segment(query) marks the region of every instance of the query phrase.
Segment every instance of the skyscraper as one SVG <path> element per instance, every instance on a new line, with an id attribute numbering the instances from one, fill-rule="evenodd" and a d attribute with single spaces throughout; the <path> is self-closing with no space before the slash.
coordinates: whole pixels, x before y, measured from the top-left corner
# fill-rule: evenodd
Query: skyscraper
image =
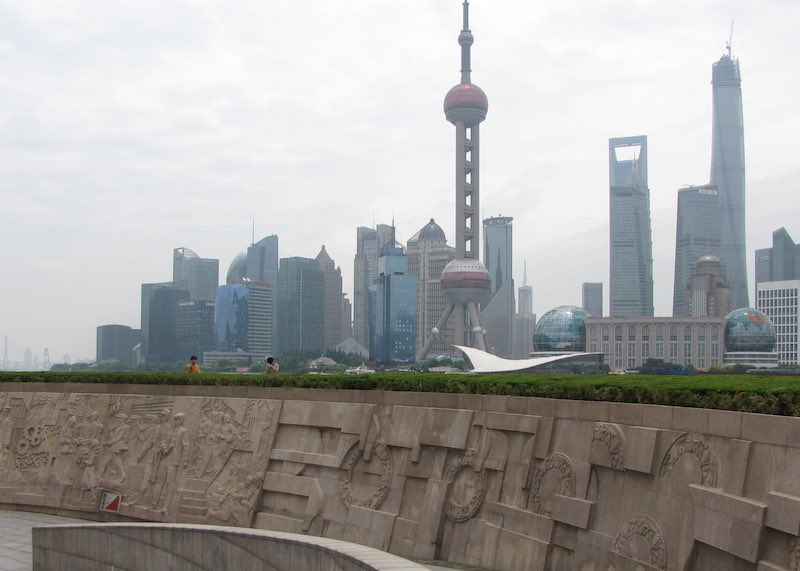
<path id="1" fill-rule="evenodd" d="M 734 308 L 749 307 L 749 300 L 745 243 L 745 171 L 741 79 L 738 59 L 732 58 L 729 43 L 726 52 L 712 67 L 712 151 L 710 183 L 716 186 L 719 194 L 721 219 L 720 254 L 731 289 L 731 301 Z"/>
<path id="2" fill-rule="evenodd" d="M 216 343 L 214 327 L 215 305 L 213 301 L 186 300 L 178 303 L 176 309 L 176 342 L 178 355 L 183 355 L 186 360 L 192 355 L 198 356 L 202 359 L 203 353 L 214 350 Z"/>
<path id="3" fill-rule="evenodd" d="M 316 258 L 320 268 L 324 275 L 324 349 L 331 349 L 337 346 L 342 340 L 341 336 L 342 304 L 342 280 L 341 269 L 335 263 L 327 252 L 323 244 Z"/>
<path id="4" fill-rule="evenodd" d="M 172 362 L 178 358 L 177 348 L 175 344 L 175 309 L 178 302 L 190 299 L 190 295 L 187 285 L 187 279 L 176 282 L 150 283 L 141 285 L 141 356 L 145 363 Z"/>
<path id="5" fill-rule="evenodd" d="M 311 352 L 321 353 L 324 349 L 324 275 L 315 259 L 297 257 L 281 258 L 280 263 L 278 287 L 278 303 L 281 308 L 278 316 L 279 324 L 280 350 L 281 354 Z"/>
<path id="6" fill-rule="evenodd" d="M 433 335 L 432 331 L 447 306 L 441 286 L 441 278 L 442 272 L 448 263 L 455 259 L 455 249 L 446 245 L 446 238 L 443 229 L 431 218 L 428 223 L 424 226 L 407 241 L 408 274 L 417 278 L 417 330 L 416 353 L 418 358 L 429 338 L 433 337 L 432 351 L 436 354 L 442 354 L 450 351 L 450 346 L 453 342 L 453 316 L 443 327 L 439 327 L 438 335 Z"/>
<path id="7" fill-rule="evenodd" d="M 400 247 L 384 248 L 383 255 L 379 258 L 378 277 L 370 292 L 370 330 L 371 334 L 370 349 L 370 359 L 379 363 L 415 361 L 417 281 L 415 277 L 408 274 L 408 260 Z"/>
<path id="8" fill-rule="evenodd" d="M 266 282 L 272 284 L 276 284 L 279 264 L 279 245 L 278 236 L 273 234 L 265 237 L 259 241 L 252 244 L 248 247 L 246 257 L 246 276 L 248 280 Z"/>
<path id="9" fill-rule="evenodd" d="M 649 190 L 647 170 L 647 136 L 634 136 L 609 139 L 610 209 L 610 317 L 623 317 L 653 316 L 653 292 L 652 247 Z"/>
<path id="10" fill-rule="evenodd" d="M 357 227 L 357 245 L 354 263 L 353 331 L 353 336 L 358 343 L 367 348 L 369 344 L 369 338 L 368 291 L 377 277 L 377 265 L 381 250 L 394 239 L 394 227 L 379 223 L 375 229 L 364 227 Z"/>
<path id="11" fill-rule="evenodd" d="M 708 316 L 715 317 L 725 317 L 731 311 L 730 296 L 730 289 L 727 283 L 719 258 L 712 256 L 703 256 L 696 261 L 696 268 L 690 281 L 687 285 L 685 299 L 686 309 L 680 316 L 704 317 Z"/>
<path id="12" fill-rule="evenodd" d="M 582 285 L 582 307 L 590 317 L 603 317 L 603 286 L 602 282 L 584 282 Z"/>
<path id="13" fill-rule="evenodd" d="M 512 356 L 517 359 L 528 358 L 533 350 L 533 335 L 536 323 L 536 316 L 533 312 L 533 293 L 532 286 L 528 285 L 527 274 L 527 266 L 525 262 L 524 269 L 523 284 L 518 290 L 518 297 L 517 312 L 514 318 L 514 336 Z"/>
<path id="14" fill-rule="evenodd" d="M 679 190 L 678 195 L 673 300 L 673 317 L 688 316 L 687 289 L 695 273 L 697 261 L 704 256 L 719 257 L 720 239 L 720 208 L 719 197 L 716 187 L 712 185 L 689 186 Z"/>
<path id="15" fill-rule="evenodd" d="M 513 256 L 512 245 L 512 217 L 497 216 L 488 218 L 483 220 L 484 238 L 484 264 L 489 272 L 490 282 L 490 292 L 493 297 L 504 283 L 512 281 L 512 260 Z"/>
<path id="16" fill-rule="evenodd" d="M 219 281 L 219 261 L 215 259 L 207 259 L 201 258 L 189 248 L 181 247 L 173 250 L 173 283 L 185 280 L 192 300 L 214 301 Z"/>
<path id="17" fill-rule="evenodd" d="M 512 217 L 497 216 L 483 220 L 484 238 L 484 263 L 490 276 L 490 299 L 481 305 L 481 323 L 486 330 L 486 342 L 492 352 L 498 355 L 509 357 L 513 354 L 513 345 L 515 305 L 512 260 Z"/>
<path id="18" fill-rule="evenodd" d="M 784 364 L 799 365 L 800 359 L 800 279 L 759 282 L 756 287 L 756 308 L 764 313 L 775 326 L 777 341 L 778 362 Z"/>
<path id="19" fill-rule="evenodd" d="M 774 231 L 772 237 L 772 247 L 756 250 L 755 255 L 755 277 L 756 285 L 762 282 L 773 281 L 783 281 L 800 279 L 800 244 L 796 244 L 784 227 Z"/>
<path id="20" fill-rule="evenodd" d="M 130 366 L 134 365 L 133 356 L 133 349 L 136 344 L 140 342 L 141 336 L 140 331 L 124 325 L 111 324 L 97 327 L 97 363 L 115 361 L 124 366 Z"/>
<path id="21" fill-rule="evenodd" d="M 461 47 L 461 81 L 447 92 L 444 102 L 445 118 L 456 127 L 456 258 L 445 267 L 441 276 L 441 283 L 447 305 L 439 321 L 421 351 L 420 358 L 425 358 L 435 342 L 436 335 L 447 322 L 452 312 L 454 316 L 454 338 L 457 345 L 470 344 L 481 350 L 486 349 L 478 307 L 479 303 L 485 300 L 490 288 L 488 271 L 479 259 L 480 229 L 480 194 L 479 190 L 480 124 L 485 118 L 488 110 L 488 100 L 483 90 L 471 82 L 470 48 L 474 39 L 469 27 L 468 4 L 466 0 L 463 4 L 463 26 L 457 41 Z"/>

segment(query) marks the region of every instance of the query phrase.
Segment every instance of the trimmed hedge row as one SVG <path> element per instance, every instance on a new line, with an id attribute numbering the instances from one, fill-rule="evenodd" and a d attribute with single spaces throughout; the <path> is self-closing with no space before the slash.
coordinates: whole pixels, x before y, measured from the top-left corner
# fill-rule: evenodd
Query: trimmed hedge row
<path id="1" fill-rule="evenodd" d="M 0 382 L 31 382 L 192 385 L 205 386 L 247 386 L 428 392 L 522 396 L 597 401 L 640 403 L 716 409 L 790 416 L 800 416 L 800 377 L 760 377 L 756 375 L 724 375 L 678 376 L 644 375 L 620 376 L 573 376 L 514 374 L 470 375 L 394 372 L 357 375 L 281 375 L 204 373 L 199 375 L 151 372 L 0 372 Z"/>

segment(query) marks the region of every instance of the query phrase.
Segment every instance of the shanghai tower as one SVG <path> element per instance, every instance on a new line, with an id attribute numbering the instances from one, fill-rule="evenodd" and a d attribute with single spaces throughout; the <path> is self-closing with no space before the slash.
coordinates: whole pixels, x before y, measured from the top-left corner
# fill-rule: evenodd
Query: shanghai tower
<path id="1" fill-rule="evenodd" d="M 744 146 L 741 79 L 738 59 L 732 58 L 729 43 L 726 52 L 712 67 L 712 151 L 710 181 L 718 189 L 721 218 L 720 257 L 724 263 L 726 276 L 731 289 L 731 308 L 749 307 L 749 301 L 745 241 L 745 179 Z"/>

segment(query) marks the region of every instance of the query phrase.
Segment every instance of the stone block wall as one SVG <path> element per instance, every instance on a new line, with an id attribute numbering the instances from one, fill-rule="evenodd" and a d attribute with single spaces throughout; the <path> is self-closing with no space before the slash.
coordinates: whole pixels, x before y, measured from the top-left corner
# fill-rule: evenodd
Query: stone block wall
<path id="1" fill-rule="evenodd" d="M 0 503 L 74 511 L 97 518 L 104 491 L 121 495 L 115 518 L 240 526 L 348 540 L 410 558 L 435 559 L 493 569 L 609 570 L 800 569 L 800 418 L 648 405 L 472 395 L 252 388 L 21 384 L 0 384 Z"/>

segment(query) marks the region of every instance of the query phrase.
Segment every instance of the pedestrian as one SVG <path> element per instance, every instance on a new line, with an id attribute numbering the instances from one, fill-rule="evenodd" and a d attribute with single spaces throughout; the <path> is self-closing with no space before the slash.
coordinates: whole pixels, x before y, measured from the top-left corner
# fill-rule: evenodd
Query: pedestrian
<path id="1" fill-rule="evenodd" d="M 266 372 L 269 374 L 274 373 L 278 373 L 280 368 L 278 363 L 274 359 L 273 357 L 268 357 L 266 363 Z"/>
<path id="2" fill-rule="evenodd" d="M 192 355 L 189 362 L 184 369 L 185 373 L 192 374 L 199 374 L 201 371 L 201 369 L 196 356 Z"/>

